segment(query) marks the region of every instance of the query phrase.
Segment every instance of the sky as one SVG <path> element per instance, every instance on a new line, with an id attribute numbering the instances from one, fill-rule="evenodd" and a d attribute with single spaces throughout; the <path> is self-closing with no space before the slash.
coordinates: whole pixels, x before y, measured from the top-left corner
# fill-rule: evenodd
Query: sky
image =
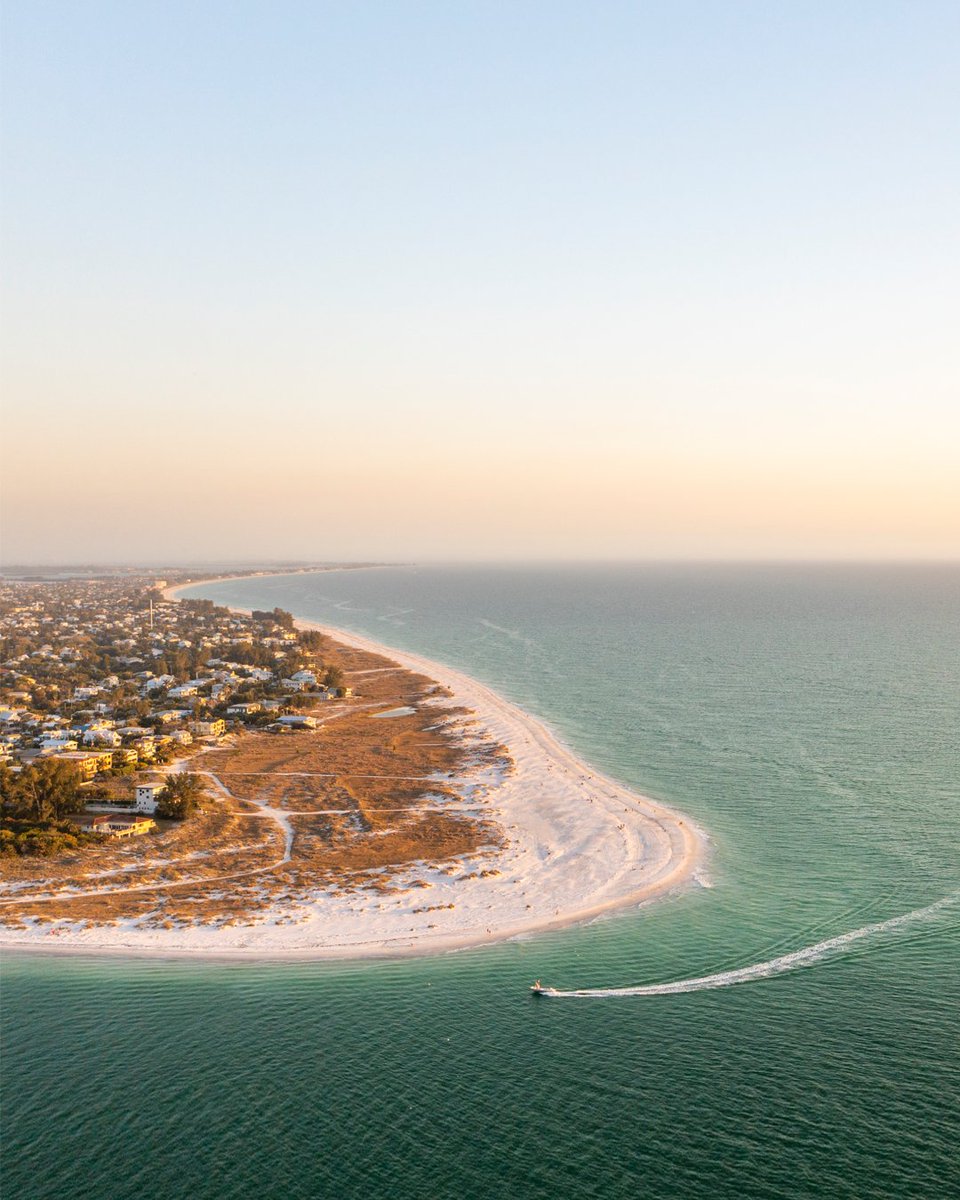
<path id="1" fill-rule="evenodd" d="M 960 4 L 930 0 L 582 2 L 396 2 L 7 0 L 2 17 L 2 407 L 0 558 L 4 562 L 299 560 L 776 559 L 958 559 L 960 550 Z"/>

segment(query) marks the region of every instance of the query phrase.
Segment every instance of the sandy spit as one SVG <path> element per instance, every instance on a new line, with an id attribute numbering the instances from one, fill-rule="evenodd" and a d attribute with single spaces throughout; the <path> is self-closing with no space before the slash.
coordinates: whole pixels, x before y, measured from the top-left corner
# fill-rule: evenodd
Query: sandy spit
<path id="1" fill-rule="evenodd" d="M 478 778 L 474 796 L 507 836 L 507 848 L 465 863 L 452 875 L 424 867 L 407 872 L 412 887 L 394 895 L 359 892 L 342 896 L 321 892 L 308 904 L 277 909 L 255 926 L 144 929 L 131 920 L 108 926 L 76 927 L 64 921 L 53 936 L 46 927 L 0 931 L 0 949 L 80 954 L 251 960 L 300 960 L 407 956 L 457 950 L 583 922 L 617 909 L 639 905 L 691 881 L 703 859 L 706 839 L 691 821 L 666 806 L 626 788 L 581 761 L 539 721 L 472 678 L 452 668 L 336 628 L 300 620 L 299 627 L 319 630 L 339 642 L 381 655 L 434 680 L 453 693 L 452 701 L 471 710 L 482 732 L 508 748 L 516 767 L 512 774 L 494 771 Z M 174 600 L 186 584 L 167 589 L 166 597 Z"/>

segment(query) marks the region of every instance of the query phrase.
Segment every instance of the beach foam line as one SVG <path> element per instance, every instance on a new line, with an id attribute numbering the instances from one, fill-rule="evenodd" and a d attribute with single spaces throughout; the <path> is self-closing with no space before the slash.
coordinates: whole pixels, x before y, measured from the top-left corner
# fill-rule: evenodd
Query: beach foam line
<path id="1" fill-rule="evenodd" d="M 751 966 L 673 982 L 632 987 L 565 990 L 545 988 L 542 994 L 557 998 L 602 998 L 673 995 L 722 988 L 769 978 L 813 965 L 841 954 L 850 946 L 863 940 L 901 931 L 911 926 L 931 919 L 960 900 L 960 891 L 947 896 L 923 908 L 845 933 Z"/>

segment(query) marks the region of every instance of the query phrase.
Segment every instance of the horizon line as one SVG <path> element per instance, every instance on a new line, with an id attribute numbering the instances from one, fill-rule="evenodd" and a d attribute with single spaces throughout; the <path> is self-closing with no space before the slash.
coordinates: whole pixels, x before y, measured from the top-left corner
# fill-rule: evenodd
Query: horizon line
<path id="1" fill-rule="evenodd" d="M 268 568 L 288 568 L 293 572 L 301 571 L 361 568 L 406 568 L 456 566 L 498 567 L 551 566 L 628 566 L 632 565 L 695 566 L 839 565 L 858 566 L 960 566 L 960 555 L 951 557 L 854 557 L 850 556 L 740 557 L 677 557 L 653 556 L 597 558 L 423 558 L 414 560 L 330 559 L 257 559 L 247 560 L 225 559 L 183 560 L 42 560 L 0 563 L 0 577 L 35 569 L 51 570 L 138 569 L 154 571 L 167 570 L 231 569 L 241 571 L 259 571 Z"/>

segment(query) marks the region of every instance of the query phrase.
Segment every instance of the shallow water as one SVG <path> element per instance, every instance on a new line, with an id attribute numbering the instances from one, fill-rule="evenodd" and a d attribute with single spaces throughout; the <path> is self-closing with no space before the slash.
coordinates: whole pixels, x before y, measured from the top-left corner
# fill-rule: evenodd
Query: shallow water
<path id="1" fill-rule="evenodd" d="M 689 813 L 712 837 L 704 885 L 590 926 L 421 961 L 261 966 L 7 957 L 3 979 L 4 1193 L 15 1196 L 168 1197 L 568 1196 L 603 1197 L 940 1197 L 960 1193 L 960 906 L 950 900 L 960 888 L 960 572 L 955 568 L 621 567 L 378 570 L 201 585 L 195 594 L 260 608 L 277 606 L 460 666 L 543 718 L 591 764 Z M 723 977 L 727 984 L 654 995 L 605 995 L 583 1004 L 528 996 L 535 976 L 562 990 L 618 991 Z"/>

